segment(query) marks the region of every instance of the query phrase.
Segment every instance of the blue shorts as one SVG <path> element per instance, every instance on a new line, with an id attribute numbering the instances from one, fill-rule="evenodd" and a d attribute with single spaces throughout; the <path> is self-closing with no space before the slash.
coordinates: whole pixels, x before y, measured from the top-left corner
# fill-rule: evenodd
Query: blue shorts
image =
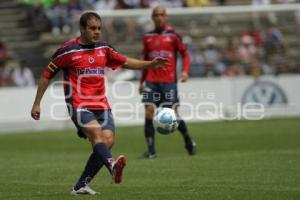
<path id="1" fill-rule="evenodd" d="M 78 136 L 83 138 L 87 138 L 85 134 L 82 131 L 82 126 L 88 123 L 93 120 L 97 120 L 98 122 L 101 126 L 102 130 L 110 130 L 114 133 L 115 132 L 115 128 L 113 116 L 110 110 L 93 110 L 81 109 L 77 109 L 77 111 L 74 111 L 72 114 L 71 118 L 76 127 L 78 131 L 77 132 Z"/>
<path id="2" fill-rule="evenodd" d="M 142 102 L 146 104 L 153 104 L 157 107 L 171 107 L 175 104 L 178 104 L 179 102 L 178 94 L 177 83 L 159 83 L 145 82 L 143 93 L 142 96 L 143 94 Z"/>

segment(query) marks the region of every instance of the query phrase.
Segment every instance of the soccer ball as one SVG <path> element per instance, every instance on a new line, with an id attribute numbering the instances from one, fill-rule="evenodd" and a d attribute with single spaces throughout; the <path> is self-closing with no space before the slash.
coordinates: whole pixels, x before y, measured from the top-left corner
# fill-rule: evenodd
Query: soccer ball
<path id="1" fill-rule="evenodd" d="M 155 113 L 153 121 L 154 126 L 157 131 L 158 132 L 165 135 L 169 134 L 173 132 L 177 129 L 178 125 L 178 123 L 175 111 L 173 109 L 169 108 L 158 108 Z"/>

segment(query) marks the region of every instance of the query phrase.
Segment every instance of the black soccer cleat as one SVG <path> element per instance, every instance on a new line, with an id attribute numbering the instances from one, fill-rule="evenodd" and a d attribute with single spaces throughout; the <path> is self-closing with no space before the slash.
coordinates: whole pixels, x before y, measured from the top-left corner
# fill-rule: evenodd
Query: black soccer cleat
<path id="1" fill-rule="evenodd" d="M 157 157 L 156 153 L 152 153 L 147 151 L 142 155 L 143 158 L 148 159 L 153 159 Z"/>
<path id="2" fill-rule="evenodd" d="M 196 143 L 193 141 L 191 140 L 187 142 L 186 143 L 185 147 L 189 155 L 195 155 L 196 153 Z"/>

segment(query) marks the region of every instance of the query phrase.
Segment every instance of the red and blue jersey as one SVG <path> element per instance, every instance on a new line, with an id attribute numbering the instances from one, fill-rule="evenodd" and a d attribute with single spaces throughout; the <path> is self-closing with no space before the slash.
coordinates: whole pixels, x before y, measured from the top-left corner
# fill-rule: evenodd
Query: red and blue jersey
<path id="1" fill-rule="evenodd" d="M 143 49 L 142 53 L 145 60 L 151 60 L 156 57 L 164 57 L 170 59 L 170 65 L 159 68 L 148 69 L 144 70 L 141 78 L 141 82 L 145 81 L 149 82 L 168 83 L 173 83 L 177 82 L 176 69 L 177 56 L 178 52 L 181 54 L 183 61 L 183 71 L 189 73 L 190 63 L 190 57 L 183 42 L 181 37 L 173 28 L 169 26 L 165 26 L 162 30 L 158 31 L 156 30 L 145 34 L 143 40 Z"/>
<path id="2" fill-rule="evenodd" d="M 128 60 L 124 56 L 120 54 L 111 46 L 106 43 L 101 42 L 91 45 L 83 45 L 79 43 L 79 38 L 74 38 L 65 43 L 62 47 L 58 49 L 52 57 L 51 61 L 43 72 L 43 76 L 50 79 L 61 69 L 64 75 L 64 90 L 67 104 L 71 106 L 74 110 L 78 109 L 101 110 L 111 109 L 105 94 L 105 84 L 104 73 L 105 67 L 115 69 L 123 65 Z"/>

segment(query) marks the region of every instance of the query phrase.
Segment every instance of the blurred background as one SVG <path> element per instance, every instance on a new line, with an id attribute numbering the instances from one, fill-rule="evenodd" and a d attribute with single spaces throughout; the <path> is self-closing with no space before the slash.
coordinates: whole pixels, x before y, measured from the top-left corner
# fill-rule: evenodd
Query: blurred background
<path id="1" fill-rule="evenodd" d="M 87 10 L 93 10 L 99 13 L 103 22 L 103 38 L 124 55 L 139 58 L 142 46 L 142 35 L 153 28 L 150 16 L 152 8 L 159 4 L 168 8 L 169 22 L 182 36 L 192 58 L 190 75 L 191 79 L 188 83 L 179 85 L 183 103 L 181 112 L 190 120 L 196 121 L 227 118 L 234 119 L 239 119 L 239 105 L 243 105 L 248 102 L 260 103 L 264 106 L 263 117 L 292 116 L 300 116 L 300 93 L 297 87 L 300 83 L 300 60 L 299 56 L 300 44 L 299 36 L 300 30 L 300 0 L 108 0 L 0 0 L 0 97 L 0 132 L 21 130 L 46 129 L 52 128 L 57 129 L 73 126 L 69 123 L 64 103 L 60 84 L 56 83 L 51 87 L 43 102 L 44 108 L 43 125 L 38 125 L 30 119 L 30 110 L 36 90 L 35 85 L 42 71 L 47 64 L 51 56 L 59 46 L 70 38 L 78 35 L 78 22 L 80 14 Z M 112 105 L 124 101 L 135 105 L 140 103 L 140 97 L 137 92 L 137 81 L 140 76 L 139 72 L 122 70 L 112 71 L 107 70 L 108 94 Z M 137 108 L 132 111 L 115 114 L 126 117 L 116 121 L 121 124 L 128 124 L 128 120 L 134 124 L 142 122 L 143 106 L 137 105 Z M 118 94 L 124 97 L 122 101 L 111 93 L 111 89 L 117 88 L 114 84 L 120 81 L 134 81 L 130 84 L 118 84 Z M 212 102 L 217 103 L 217 108 L 207 105 L 196 106 L 200 102 Z M 219 114 L 206 114 L 212 110 Z M 53 113 L 58 117 L 53 122 Z M 178 73 L 181 68 L 179 57 Z M 61 75 L 54 80 L 61 81 Z M 130 118 L 134 113 L 134 119 Z"/>

